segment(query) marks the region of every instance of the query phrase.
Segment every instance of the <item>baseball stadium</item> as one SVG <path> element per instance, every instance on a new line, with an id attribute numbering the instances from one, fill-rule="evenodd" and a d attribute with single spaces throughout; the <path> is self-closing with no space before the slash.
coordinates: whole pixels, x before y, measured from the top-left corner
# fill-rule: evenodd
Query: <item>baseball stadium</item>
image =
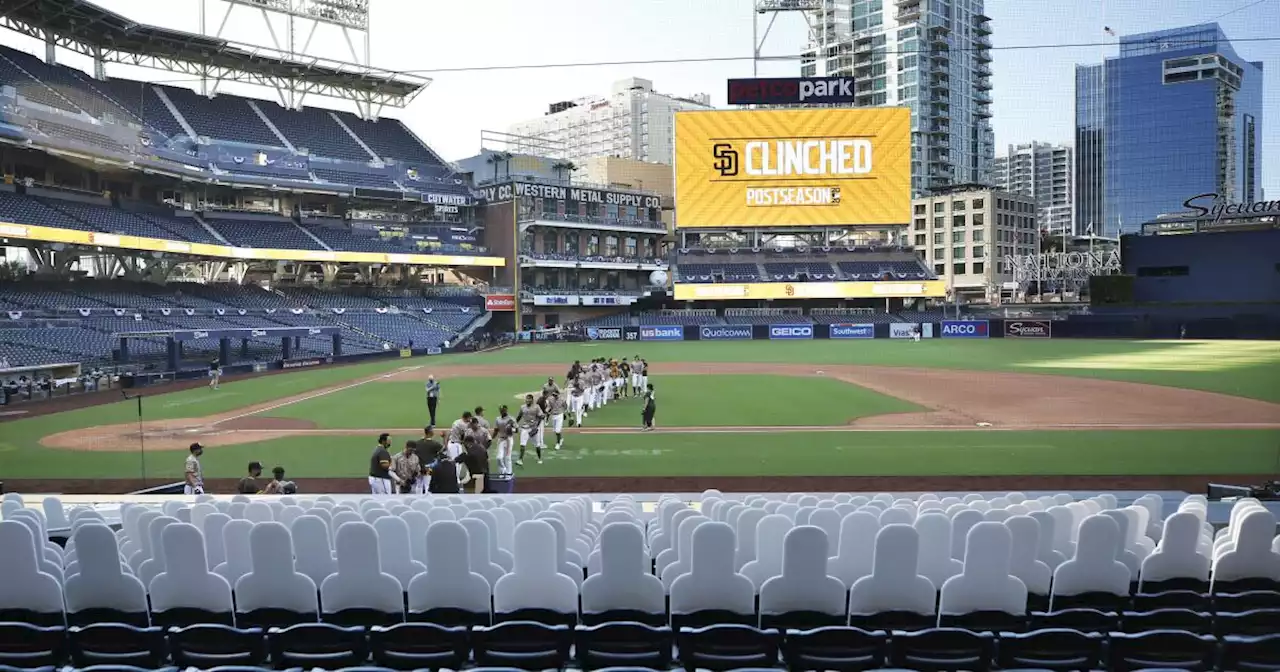
<path id="1" fill-rule="evenodd" d="M 991 19 L 976 0 L 952 16 L 918 0 L 897 0 L 886 17 L 919 60 L 898 63 L 918 85 L 884 97 L 885 41 L 855 31 L 838 49 L 814 26 L 838 14 L 826 0 L 748 1 L 753 18 L 809 19 L 811 47 L 797 58 L 805 77 L 730 79 L 725 106 L 705 95 L 667 96 L 637 76 L 615 82 L 611 95 L 552 103 L 543 118 L 480 134 L 479 152 L 451 161 L 426 140 L 455 132 L 410 123 L 410 104 L 433 106 L 430 77 L 371 65 L 371 16 L 396 0 L 206 0 L 226 13 L 215 32 L 201 14 L 199 33 L 167 28 L 82 0 L 0 5 L 0 495 L 0 667 L 67 670 L 260 669 L 1086 669 L 1279 670 L 1280 566 L 1280 202 L 1263 200 L 1259 167 L 1262 62 L 1240 59 L 1217 23 L 1118 38 L 1126 66 L 1210 107 L 1205 156 L 1183 154 L 1143 176 L 1170 184 L 1128 200 L 1131 166 L 1059 163 L 1063 152 L 1034 143 L 996 160 L 991 119 Z M 228 20 L 261 23 L 274 48 L 224 38 Z M 1015 178 L 1022 149 L 1052 182 L 1042 194 Z M 1076 151 L 1104 153 L 1079 115 Z M 308 52 L 318 43 L 349 47 L 349 59 Z M 1115 156 L 1128 151 L 1108 117 Z M 943 89 L 974 88 L 971 105 Z"/>

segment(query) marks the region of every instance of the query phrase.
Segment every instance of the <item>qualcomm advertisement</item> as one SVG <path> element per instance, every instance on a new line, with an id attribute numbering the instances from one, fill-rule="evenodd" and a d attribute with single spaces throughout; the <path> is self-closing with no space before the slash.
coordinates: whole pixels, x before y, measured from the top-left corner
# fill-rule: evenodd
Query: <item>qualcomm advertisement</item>
<path id="1" fill-rule="evenodd" d="M 640 341 L 680 341 L 684 340 L 684 330 L 682 326 L 640 326 Z"/>
<path id="2" fill-rule="evenodd" d="M 830 325 L 829 337 L 832 339 L 870 339 L 874 338 L 874 324 L 861 324 L 835 323 Z"/>
<path id="3" fill-rule="evenodd" d="M 941 328 L 941 338 L 989 338 L 989 321 L 981 320 L 983 321 L 943 321 Z"/>
<path id="4" fill-rule="evenodd" d="M 769 330 L 769 336 L 770 340 L 801 340 L 812 339 L 814 335 L 814 328 L 812 324 L 796 324 L 792 325 L 770 325 Z"/>
<path id="5" fill-rule="evenodd" d="M 751 340 L 753 337 L 751 325 L 720 325 L 718 326 L 701 326 L 699 334 L 700 340 Z"/>

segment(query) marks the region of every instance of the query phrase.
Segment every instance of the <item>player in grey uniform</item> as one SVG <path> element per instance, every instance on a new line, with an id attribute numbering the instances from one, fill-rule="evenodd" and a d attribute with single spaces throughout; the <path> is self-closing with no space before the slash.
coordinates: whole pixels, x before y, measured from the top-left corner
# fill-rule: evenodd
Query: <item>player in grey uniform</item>
<path id="1" fill-rule="evenodd" d="M 562 433 L 564 424 L 565 414 L 568 409 L 568 404 L 561 394 L 554 394 L 549 397 L 549 412 L 551 427 L 556 436 L 556 443 L 553 449 L 560 450 L 563 446 L 563 437 Z"/>
<path id="2" fill-rule="evenodd" d="M 555 382 L 553 377 L 549 377 L 546 383 L 542 386 L 541 391 L 544 396 L 549 396 L 553 394 L 561 394 L 561 389 Z"/>
<path id="3" fill-rule="evenodd" d="M 644 389 L 643 378 L 644 368 L 639 356 L 637 354 L 630 365 L 631 371 L 631 384 L 633 395 L 638 396 L 642 395 Z"/>
<path id="4" fill-rule="evenodd" d="M 519 409 L 516 419 L 520 435 L 520 447 L 519 456 L 515 462 L 516 466 L 523 466 L 523 457 L 530 438 L 535 439 L 535 447 L 537 448 L 538 462 L 541 463 L 541 447 L 536 445 L 537 435 L 543 420 L 543 410 L 534 402 L 534 398 L 531 394 L 526 396 L 524 405 Z"/>
<path id="5" fill-rule="evenodd" d="M 481 427 L 491 432 L 492 428 L 490 423 L 483 415 L 484 409 L 480 406 L 476 406 L 473 412 Z"/>
<path id="6" fill-rule="evenodd" d="M 580 377 L 574 379 L 569 389 L 569 410 L 571 414 L 571 418 L 572 426 L 581 426 L 583 418 L 585 417 L 585 405 L 586 401 L 585 392 L 585 384 Z"/>
<path id="7" fill-rule="evenodd" d="M 505 405 L 500 408 L 500 414 L 494 424 L 494 435 L 497 441 L 498 449 L 498 475 L 509 475 L 513 474 L 512 463 L 512 447 L 516 430 L 516 420 L 508 414 L 508 409 Z"/>
<path id="8" fill-rule="evenodd" d="M 446 457 L 451 460 L 455 459 L 461 455 L 464 449 L 464 442 L 466 433 L 469 427 L 472 416 L 471 412 L 464 411 L 460 419 L 454 421 L 450 428 L 446 445 Z"/>

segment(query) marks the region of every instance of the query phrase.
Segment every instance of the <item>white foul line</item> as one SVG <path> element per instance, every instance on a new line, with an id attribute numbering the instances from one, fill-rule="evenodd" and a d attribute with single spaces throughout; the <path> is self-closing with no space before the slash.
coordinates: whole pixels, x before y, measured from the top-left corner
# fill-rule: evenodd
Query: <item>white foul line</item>
<path id="1" fill-rule="evenodd" d="M 294 404 L 325 396 L 333 393 L 350 389 L 372 382 L 388 379 L 403 373 L 419 369 L 426 365 L 420 365 L 409 367 L 403 367 L 387 374 L 377 376 L 342 386 L 328 389 L 312 394 L 247 412 L 221 419 L 211 425 L 212 428 L 230 421 L 252 416 Z"/>

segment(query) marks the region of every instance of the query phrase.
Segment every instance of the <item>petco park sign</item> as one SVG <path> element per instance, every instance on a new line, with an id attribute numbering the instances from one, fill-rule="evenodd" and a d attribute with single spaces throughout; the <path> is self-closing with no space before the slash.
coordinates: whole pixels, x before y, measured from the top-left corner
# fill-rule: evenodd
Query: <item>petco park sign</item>
<path id="1" fill-rule="evenodd" d="M 823 77 L 819 78 L 771 78 L 729 79 L 727 100 L 730 105 L 777 105 L 803 103 L 852 103 L 855 99 L 855 80 L 850 77 Z"/>

